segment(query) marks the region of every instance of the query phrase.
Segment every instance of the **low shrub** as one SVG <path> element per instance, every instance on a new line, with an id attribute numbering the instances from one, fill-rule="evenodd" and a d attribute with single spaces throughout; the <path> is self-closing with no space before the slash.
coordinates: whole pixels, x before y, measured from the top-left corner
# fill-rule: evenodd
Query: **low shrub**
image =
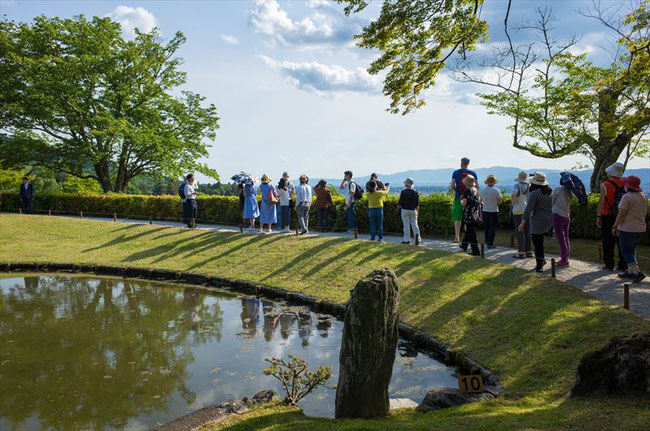
<path id="1" fill-rule="evenodd" d="M 36 194 L 33 207 L 40 213 L 50 210 L 55 214 L 77 214 L 81 211 L 89 216 L 96 215 L 112 216 L 115 212 L 120 218 L 128 218 L 162 220 L 180 220 L 182 211 L 180 200 L 177 196 L 150 196 L 119 194 L 97 195 L 88 195 L 60 194 L 44 195 Z M 440 193 L 421 196 L 420 203 L 419 222 L 423 235 L 441 234 L 454 232 L 451 218 L 452 196 Z M 238 198 L 234 196 L 198 196 L 197 201 L 199 222 L 204 223 L 239 225 L 241 221 Z M 575 238 L 600 238 L 600 232 L 595 223 L 595 217 L 598 195 L 593 194 L 589 196 L 587 207 L 582 207 L 574 200 L 571 206 L 571 218 L 570 235 Z M 398 205 L 398 195 L 389 195 L 385 201 L 384 214 L 384 232 L 399 233 L 403 230 Z M 331 224 L 338 229 L 344 229 L 347 225 L 342 196 L 333 198 L 337 208 L 336 213 L 330 216 Z M 511 206 L 509 197 L 505 197 L 499 209 L 499 225 L 501 229 L 512 230 L 510 213 Z M 0 193 L 0 211 L 16 211 L 20 206 L 19 195 L 11 193 Z M 356 204 L 355 210 L 357 226 L 362 231 L 368 230 L 367 202 L 365 198 Z M 317 228 L 316 208 L 312 206 L 310 214 L 310 228 Z M 650 245 L 650 234 L 645 234 L 642 243 Z M 293 212 L 292 227 L 297 223 Z"/>

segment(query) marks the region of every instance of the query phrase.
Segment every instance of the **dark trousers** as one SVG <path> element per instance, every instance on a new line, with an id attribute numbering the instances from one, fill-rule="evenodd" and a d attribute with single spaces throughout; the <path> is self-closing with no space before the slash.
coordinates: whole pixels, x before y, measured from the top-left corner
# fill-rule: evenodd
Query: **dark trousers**
<path id="1" fill-rule="evenodd" d="M 614 215 L 603 215 L 601 219 L 602 246 L 603 256 L 603 261 L 605 266 L 611 269 L 613 269 L 615 265 L 615 249 L 618 250 L 618 269 L 623 270 L 627 269 L 627 264 L 623 258 L 620 248 L 618 238 L 612 234 L 612 230 L 615 219 Z"/>
<path id="2" fill-rule="evenodd" d="M 355 206 L 356 202 L 355 203 L 354 201 L 350 203 L 350 207 L 346 210 L 346 215 L 348 223 L 348 229 L 352 230 L 356 228 L 355 212 L 354 211 Z"/>
<path id="3" fill-rule="evenodd" d="M 542 268 L 545 262 L 544 245 L 544 234 L 531 234 L 535 254 L 536 262 L 536 268 Z"/>
<path id="4" fill-rule="evenodd" d="M 280 206 L 281 221 L 281 225 L 280 228 L 283 229 L 289 227 L 291 220 L 291 207 L 288 205 L 284 206 Z"/>
<path id="5" fill-rule="evenodd" d="M 197 213 L 197 205 L 195 199 L 187 199 L 183 204 L 183 218 L 184 223 L 186 223 L 188 227 L 192 227 L 192 219 L 196 219 Z"/>
<path id="6" fill-rule="evenodd" d="M 320 228 L 324 231 L 328 229 L 329 229 L 330 225 L 329 220 L 329 212 L 328 208 L 317 208 L 317 216 L 319 223 Z"/>
<path id="7" fill-rule="evenodd" d="M 489 246 L 493 246 L 498 222 L 498 212 L 483 212 L 483 218 L 485 239 L 485 243 Z"/>
<path id="8" fill-rule="evenodd" d="M 480 255 L 476 231 L 476 227 L 475 223 L 464 223 L 465 230 L 463 238 L 461 244 L 461 248 L 465 251 L 467 251 L 468 245 L 471 246 L 472 254 L 475 255 Z"/>
<path id="9" fill-rule="evenodd" d="M 23 213 L 28 214 L 34 213 L 33 212 L 33 199 L 22 199 L 21 202 L 21 206 Z"/>

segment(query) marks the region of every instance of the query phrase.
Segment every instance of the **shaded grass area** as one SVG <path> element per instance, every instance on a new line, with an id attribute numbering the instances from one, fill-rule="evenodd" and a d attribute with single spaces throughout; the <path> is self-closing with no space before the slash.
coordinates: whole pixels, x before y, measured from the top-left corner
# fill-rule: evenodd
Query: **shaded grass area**
<path id="1" fill-rule="evenodd" d="M 410 410 L 402 411 L 383 421 L 333 421 L 305 418 L 300 413 L 279 407 L 257 410 L 231 429 L 265 429 L 248 421 L 263 421 L 271 429 L 404 429 L 463 429 L 527 428 L 554 429 L 570 427 L 589 429 L 616 426 L 622 429 L 638 429 L 639 419 L 650 421 L 648 403 L 628 400 L 570 400 L 566 398 L 579 360 L 585 353 L 602 347 L 612 337 L 650 329 L 650 323 L 614 305 L 604 303 L 559 281 L 512 267 L 462 255 L 398 245 L 372 243 L 344 238 L 248 235 L 145 225 L 135 225 L 54 217 L 7 215 L 0 216 L 0 261 L 64 262 L 139 266 L 200 272 L 276 286 L 344 303 L 356 281 L 374 269 L 386 266 L 399 275 L 401 294 L 401 320 L 422 329 L 501 375 L 508 392 L 504 399 L 423 415 Z"/>

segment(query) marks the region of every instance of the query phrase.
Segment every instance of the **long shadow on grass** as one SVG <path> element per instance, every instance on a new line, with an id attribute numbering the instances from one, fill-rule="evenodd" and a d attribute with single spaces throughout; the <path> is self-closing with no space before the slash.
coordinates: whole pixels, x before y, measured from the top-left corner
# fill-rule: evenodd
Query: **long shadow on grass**
<path id="1" fill-rule="evenodd" d="M 254 245 L 258 247 L 263 247 L 283 239 L 279 236 L 268 237 L 268 236 L 259 235 L 257 236 L 251 236 L 251 239 L 234 247 L 228 249 L 216 256 L 211 256 L 208 258 L 191 266 L 189 269 L 195 269 L 203 266 L 211 262 L 232 254 L 249 246 Z M 234 239 L 242 239 L 241 234 L 233 234 Z M 206 251 L 215 245 L 209 245 L 204 248 Z M 200 254 L 202 250 L 196 253 Z"/>
<path id="2" fill-rule="evenodd" d="M 122 235 L 118 237 L 112 239 L 102 244 L 95 247 L 84 250 L 81 252 L 91 252 L 123 243 L 133 241 L 149 235 L 153 234 L 162 230 L 168 229 L 168 227 L 159 227 L 157 228 L 144 230 L 141 232 L 131 235 Z M 119 231 L 125 228 L 120 228 Z"/>

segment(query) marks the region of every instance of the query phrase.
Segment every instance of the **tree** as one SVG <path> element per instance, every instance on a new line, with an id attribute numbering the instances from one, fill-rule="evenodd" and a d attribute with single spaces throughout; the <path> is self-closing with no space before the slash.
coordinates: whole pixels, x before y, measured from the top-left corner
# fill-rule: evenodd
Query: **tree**
<path id="1" fill-rule="evenodd" d="M 196 160 L 208 155 L 205 139 L 214 139 L 218 123 L 215 105 L 201 106 L 205 98 L 195 93 L 177 90 L 186 80 L 185 73 L 179 70 L 181 59 L 174 56 L 185 40 L 183 33 L 177 33 L 167 43 L 163 43 L 156 29 L 148 33 L 136 32 L 134 40 L 125 40 L 120 33 L 120 25 L 107 18 L 94 17 L 91 21 L 80 15 L 72 19 L 50 18 L 40 16 L 30 24 L 0 20 L 0 107 L 0 158 L 4 167 L 42 166 L 52 171 L 97 181 L 104 191 L 124 192 L 132 178 L 142 174 L 158 177 L 165 175 L 176 177 L 190 170 L 197 170 L 217 179 L 216 172 Z"/>
<path id="2" fill-rule="evenodd" d="M 488 80 L 477 78 L 475 72 L 465 67 L 457 70 L 456 75 L 459 80 L 487 85 L 497 91 L 479 95 L 491 114 L 512 117 L 513 146 L 544 158 L 557 158 L 576 153 L 584 154 L 592 161 L 594 168 L 590 182 L 591 190 L 595 192 L 607 166 L 617 161 L 624 154 L 626 164 L 631 157 L 644 154 L 647 150 L 645 135 L 650 124 L 650 77 L 648 11 L 648 0 L 617 23 L 611 14 L 599 9 L 589 10 L 586 14 L 596 17 L 620 35 L 617 48 L 613 53 L 611 64 L 597 67 L 585 54 L 577 55 L 570 52 L 576 41 L 575 37 L 563 44 L 552 37 L 553 18 L 549 8 L 538 8 L 539 20 L 535 23 L 521 28 L 536 31 L 541 50 L 535 42 L 503 49 L 496 48 L 490 60 L 481 62 L 481 67 L 496 71 L 496 79 Z"/>

